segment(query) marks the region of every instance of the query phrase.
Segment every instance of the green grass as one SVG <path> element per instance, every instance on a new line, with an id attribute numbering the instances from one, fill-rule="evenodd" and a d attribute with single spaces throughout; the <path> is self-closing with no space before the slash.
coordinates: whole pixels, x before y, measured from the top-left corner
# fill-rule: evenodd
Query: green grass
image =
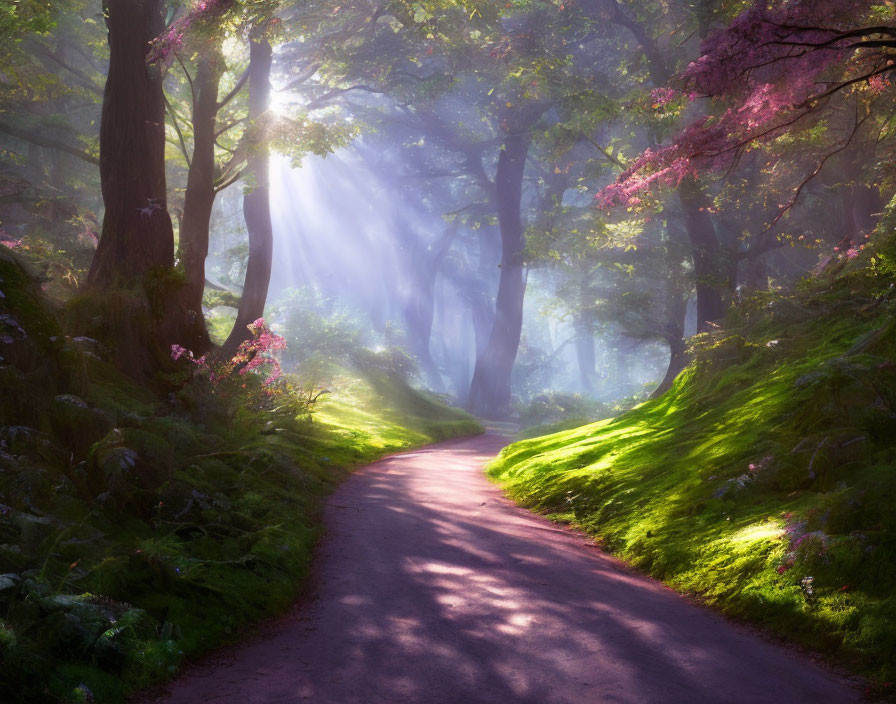
<path id="1" fill-rule="evenodd" d="M 12 316 L 25 332 L 4 346 L 0 370 L 0 698 L 5 702 L 123 702 L 129 693 L 172 676 L 184 660 L 238 635 L 248 623 L 286 609 L 304 582 L 318 531 L 320 502 L 354 467 L 394 451 L 457 435 L 482 432 L 472 417 L 414 389 L 399 378 L 380 372 L 344 372 L 311 413 L 287 393 L 270 399 L 256 378 L 212 388 L 202 381 L 168 385 L 164 394 L 135 384 L 96 356 L 107 354 L 89 342 L 66 342 L 53 316 L 45 310 L 37 289 L 10 258 L 0 253 L 0 315 Z"/>
<path id="2" fill-rule="evenodd" d="M 896 364 L 896 311 L 889 288 L 894 276 L 879 265 L 895 259 L 885 251 L 838 274 L 808 283 L 798 295 L 762 294 L 734 309 L 722 331 L 696 339 L 694 360 L 668 393 L 616 418 L 509 445 L 487 471 L 518 502 L 589 531 L 608 550 L 681 591 L 699 596 L 733 616 L 757 623 L 790 640 L 831 654 L 843 663 L 882 682 L 896 677 Z"/>

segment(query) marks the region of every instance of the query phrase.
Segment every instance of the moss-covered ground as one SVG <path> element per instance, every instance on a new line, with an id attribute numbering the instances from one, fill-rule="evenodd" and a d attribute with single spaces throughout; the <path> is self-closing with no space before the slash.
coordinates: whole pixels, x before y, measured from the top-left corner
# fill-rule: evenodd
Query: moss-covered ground
<path id="1" fill-rule="evenodd" d="M 10 256 L 0 251 L 0 560 L 0 699 L 4 702 L 121 702 L 131 692 L 171 676 L 185 659 L 237 636 L 245 624 L 285 609 L 302 586 L 318 531 L 318 508 L 323 497 L 355 466 L 399 449 L 481 430 L 473 418 L 409 387 L 402 379 L 381 371 L 343 372 L 313 408 L 286 392 L 271 399 L 257 381 L 231 385 L 224 393 L 197 379 L 151 391 L 119 374 L 103 346 L 93 340 L 67 338 L 32 283 Z"/>
<path id="2" fill-rule="evenodd" d="M 896 675 L 896 333 L 894 287 L 896 249 L 891 242 L 853 262 L 840 261 L 791 293 L 763 293 L 735 305 L 722 329 L 694 340 L 694 360 L 668 393 L 618 417 L 509 445 L 487 471 L 515 500 L 592 533 L 607 550 L 683 592 L 699 596 L 732 616 L 756 623 L 792 641 L 827 653 L 885 687 Z"/>

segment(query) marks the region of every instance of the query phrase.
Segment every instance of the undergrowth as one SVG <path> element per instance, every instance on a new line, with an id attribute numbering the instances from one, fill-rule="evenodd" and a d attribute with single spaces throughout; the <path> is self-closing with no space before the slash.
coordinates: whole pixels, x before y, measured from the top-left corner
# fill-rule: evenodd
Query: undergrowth
<path id="1" fill-rule="evenodd" d="M 66 338 L 54 315 L 47 311 L 39 292 L 10 255 L 0 252 L 0 653 L 0 699 L 5 702 L 122 702 L 129 693 L 171 676 L 184 659 L 234 637 L 248 622 L 282 611 L 295 597 L 306 574 L 317 533 L 318 503 L 353 466 L 395 450 L 481 429 L 471 417 L 407 386 L 400 378 L 373 368 L 363 373 L 344 369 L 310 414 L 307 402 L 285 390 L 271 397 L 258 378 L 248 374 L 225 395 L 198 381 L 171 383 L 165 395 L 134 384 L 107 361 L 110 353 L 94 340 Z"/>
<path id="2" fill-rule="evenodd" d="M 854 262 L 841 262 L 789 293 L 763 292 L 735 306 L 721 330 L 694 338 L 694 359 L 669 392 L 618 417 L 508 446 L 487 471 L 518 502 L 580 527 L 594 535 L 605 548 L 683 592 L 698 595 L 733 616 L 757 623 L 788 639 L 828 653 L 885 687 L 896 675 L 896 284 L 896 246 L 893 239 Z"/>

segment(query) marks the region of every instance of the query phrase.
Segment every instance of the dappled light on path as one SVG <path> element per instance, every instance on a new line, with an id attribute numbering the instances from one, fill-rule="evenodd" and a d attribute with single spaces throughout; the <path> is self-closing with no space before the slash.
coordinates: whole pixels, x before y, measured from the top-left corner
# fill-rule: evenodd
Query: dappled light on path
<path id="1" fill-rule="evenodd" d="M 319 554 L 311 597 L 262 638 L 173 685 L 167 702 L 266 704 L 307 701 L 323 704 L 506 702 L 539 704 L 569 702 L 845 702 L 857 700 L 853 692 L 805 659 L 771 645 L 678 596 L 661 585 L 630 573 L 583 538 L 509 504 L 481 475 L 481 466 L 501 446 L 501 439 L 489 436 L 448 443 L 374 463 L 351 478 L 330 500 L 325 514 L 329 531 Z"/>

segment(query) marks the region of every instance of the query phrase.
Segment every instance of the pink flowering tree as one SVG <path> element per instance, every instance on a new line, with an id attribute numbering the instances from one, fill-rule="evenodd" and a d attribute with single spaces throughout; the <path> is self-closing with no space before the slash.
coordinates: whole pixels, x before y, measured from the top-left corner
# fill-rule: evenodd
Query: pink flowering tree
<path id="1" fill-rule="evenodd" d="M 209 26 L 222 19 L 235 5 L 235 0 L 201 0 L 188 9 L 186 13 L 169 24 L 164 31 L 151 43 L 149 52 L 147 56 L 147 63 L 152 64 L 158 63 L 167 64 L 173 61 L 178 50 L 183 46 L 191 32 L 198 26 L 204 25 Z"/>
<path id="2" fill-rule="evenodd" d="M 892 9 L 856 0 L 793 0 L 775 3 L 770 9 L 765 1 L 756 0 L 727 27 L 708 36 L 702 44 L 700 58 L 690 64 L 681 76 L 678 96 L 667 88 L 657 90 L 657 102 L 667 103 L 681 96 L 690 101 L 709 97 L 723 109 L 701 117 L 680 131 L 670 144 L 644 151 L 615 181 L 596 195 L 599 204 L 605 207 L 622 205 L 637 206 L 646 192 L 660 186 L 679 186 L 684 180 L 711 171 L 729 170 L 746 151 L 815 122 L 828 112 L 837 97 L 848 95 L 866 105 L 843 136 L 819 158 L 775 216 L 775 222 L 793 205 L 806 183 L 820 172 L 825 163 L 849 147 L 874 115 L 874 104 L 889 96 L 889 78 L 895 67 L 893 51 L 896 46 L 896 18 Z"/>

